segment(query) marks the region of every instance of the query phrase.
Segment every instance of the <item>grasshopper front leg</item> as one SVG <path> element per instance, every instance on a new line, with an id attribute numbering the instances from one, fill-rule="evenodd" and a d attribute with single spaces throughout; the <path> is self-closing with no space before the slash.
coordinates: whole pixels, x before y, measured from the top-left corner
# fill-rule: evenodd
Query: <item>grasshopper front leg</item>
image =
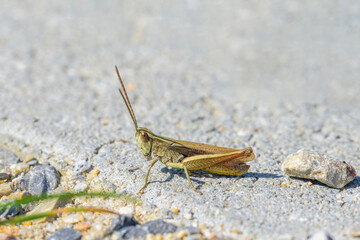
<path id="1" fill-rule="evenodd" d="M 147 187 L 148 183 L 148 179 L 150 172 L 151 169 L 159 159 L 159 157 L 155 157 L 154 161 L 153 159 L 149 166 L 145 179 L 145 183 L 143 187 L 140 189 L 138 194 L 141 195 L 142 195 L 145 188 Z"/>

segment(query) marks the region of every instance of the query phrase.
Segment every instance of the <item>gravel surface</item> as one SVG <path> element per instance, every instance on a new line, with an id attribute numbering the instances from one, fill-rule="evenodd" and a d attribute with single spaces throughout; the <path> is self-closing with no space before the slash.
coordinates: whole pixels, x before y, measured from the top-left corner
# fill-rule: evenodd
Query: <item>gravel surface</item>
<path id="1" fill-rule="evenodd" d="M 176 226 L 207 226 L 203 234 L 237 238 L 270 239 L 304 239 L 319 232 L 334 239 L 350 239 L 360 232 L 360 181 L 359 177 L 342 189 L 334 189 L 317 182 L 286 177 L 281 171 L 281 164 L 288 155 L 304 148 L 333 156 L 350 164 L 360 173 L 360 58 L 360 3 L 356 1 L 255 1 L 201 2 L 196 0 L 180 1 L 51 1 L 3 1 L 0 11 L 0 144 L 24 160 L 29 153 L 41 163 L 47 162 L 64 176 L 75 175 L 79 189 L 105 190 L 136 194 L 143 184 L 149 162 L 142 156 L 135 143 L 133 124 L 117 90 L 120 85 L 116 77 L 114 65 L 118 65 L 140 126 L 146 127 L 159 134 L 174 138 L 236 148 L 253 147 L 256 156 L 248 173 L 241 177 L 210 176 L 205 174 L 191 176 L 193 182 L 203 193 L 202 197 L 190 189 L 183 170 L 168 169 L 160 163 L 154 166 L 150 175 L 150 183 L 141 199 L 151 210 L 157 209 L 162 218 L 171 218 Z M 99 172 L 91 181 L 81 176 L 95 170 Z M 179 213 L 173 216 L 168 211 L 178 207 Z"/>

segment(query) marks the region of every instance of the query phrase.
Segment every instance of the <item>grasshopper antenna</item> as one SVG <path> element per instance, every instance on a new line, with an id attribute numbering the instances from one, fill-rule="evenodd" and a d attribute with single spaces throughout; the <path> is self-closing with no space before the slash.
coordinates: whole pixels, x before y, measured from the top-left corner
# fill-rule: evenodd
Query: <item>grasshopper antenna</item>
<path id="1" fill-rule="evenodd" d="M 123 91 L 123 93 L 120 88 L 118 89 L 124 101 L 127 108 L 134 123 L 136 130 L 138 129 L 137 121 L 132 107 L 129 99 L 124 85 L 118 70 L 117 66 L 115 64 L 115 70 L 116 68 L 117 75 L 121 84 Z"/>

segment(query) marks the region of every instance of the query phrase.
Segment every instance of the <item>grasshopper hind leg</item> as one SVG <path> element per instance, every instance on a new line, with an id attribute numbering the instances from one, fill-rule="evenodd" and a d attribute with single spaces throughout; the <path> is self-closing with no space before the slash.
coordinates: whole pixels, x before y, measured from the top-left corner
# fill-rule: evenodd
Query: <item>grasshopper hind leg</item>
<path id="1" fill-rule="evenodd" d="M 176 163 L 168 162 L 167 161 L 166 166 L 178 169 L 184 169 L 185 174 L 190 185 L 193 190 L 202 195 L 202 192 L 196 189 L 193 185 L 189 176 L 189 172 L 193 172 L 190 170 L 188 170 L 188 169 L 185 165 L 181 163 Z"/>
<path id="2" fill-rule="evenodd" d="M 142 195 L 145 188 L 147 187 L 148 183 L 148 179 L 150 172 L 151 169 L 159 159 L 157 156 L 150 164 L 145 178 L 145 183 L 143 187 L 139 190 L 138 194 L 141 195 Z"/>
<path id="3" fill-rule="evenodd" d="M 187 179 L 192 189 L 201 195 L 202 195 L 202 192 L 196 189 L 193 185 L 189 176 L 189 174 L 187 168 L 184 166 L 183 166 Z"/>

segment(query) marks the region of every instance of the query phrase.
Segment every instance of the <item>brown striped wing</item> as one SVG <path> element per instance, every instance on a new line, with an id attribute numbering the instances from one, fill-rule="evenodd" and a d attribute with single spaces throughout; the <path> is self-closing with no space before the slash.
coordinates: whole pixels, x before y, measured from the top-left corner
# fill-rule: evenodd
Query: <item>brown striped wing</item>
<path id="1" fill-rule="evenodd" d="M 180 140 L 174 140 L 174 143 L 169 147 L 170 149 L 178 152 L 186 156 L 191 156 L 203 154 L 213 154 L 224 153 L 228 153 L 236 151 L 240 151 L 238 149 L 222 147 L 211 145 L 199 143 Z M 249 147 L 250 148 L 241 149 L 248 152 L 248 154 L 252 153 L 252 149 Z"/>

